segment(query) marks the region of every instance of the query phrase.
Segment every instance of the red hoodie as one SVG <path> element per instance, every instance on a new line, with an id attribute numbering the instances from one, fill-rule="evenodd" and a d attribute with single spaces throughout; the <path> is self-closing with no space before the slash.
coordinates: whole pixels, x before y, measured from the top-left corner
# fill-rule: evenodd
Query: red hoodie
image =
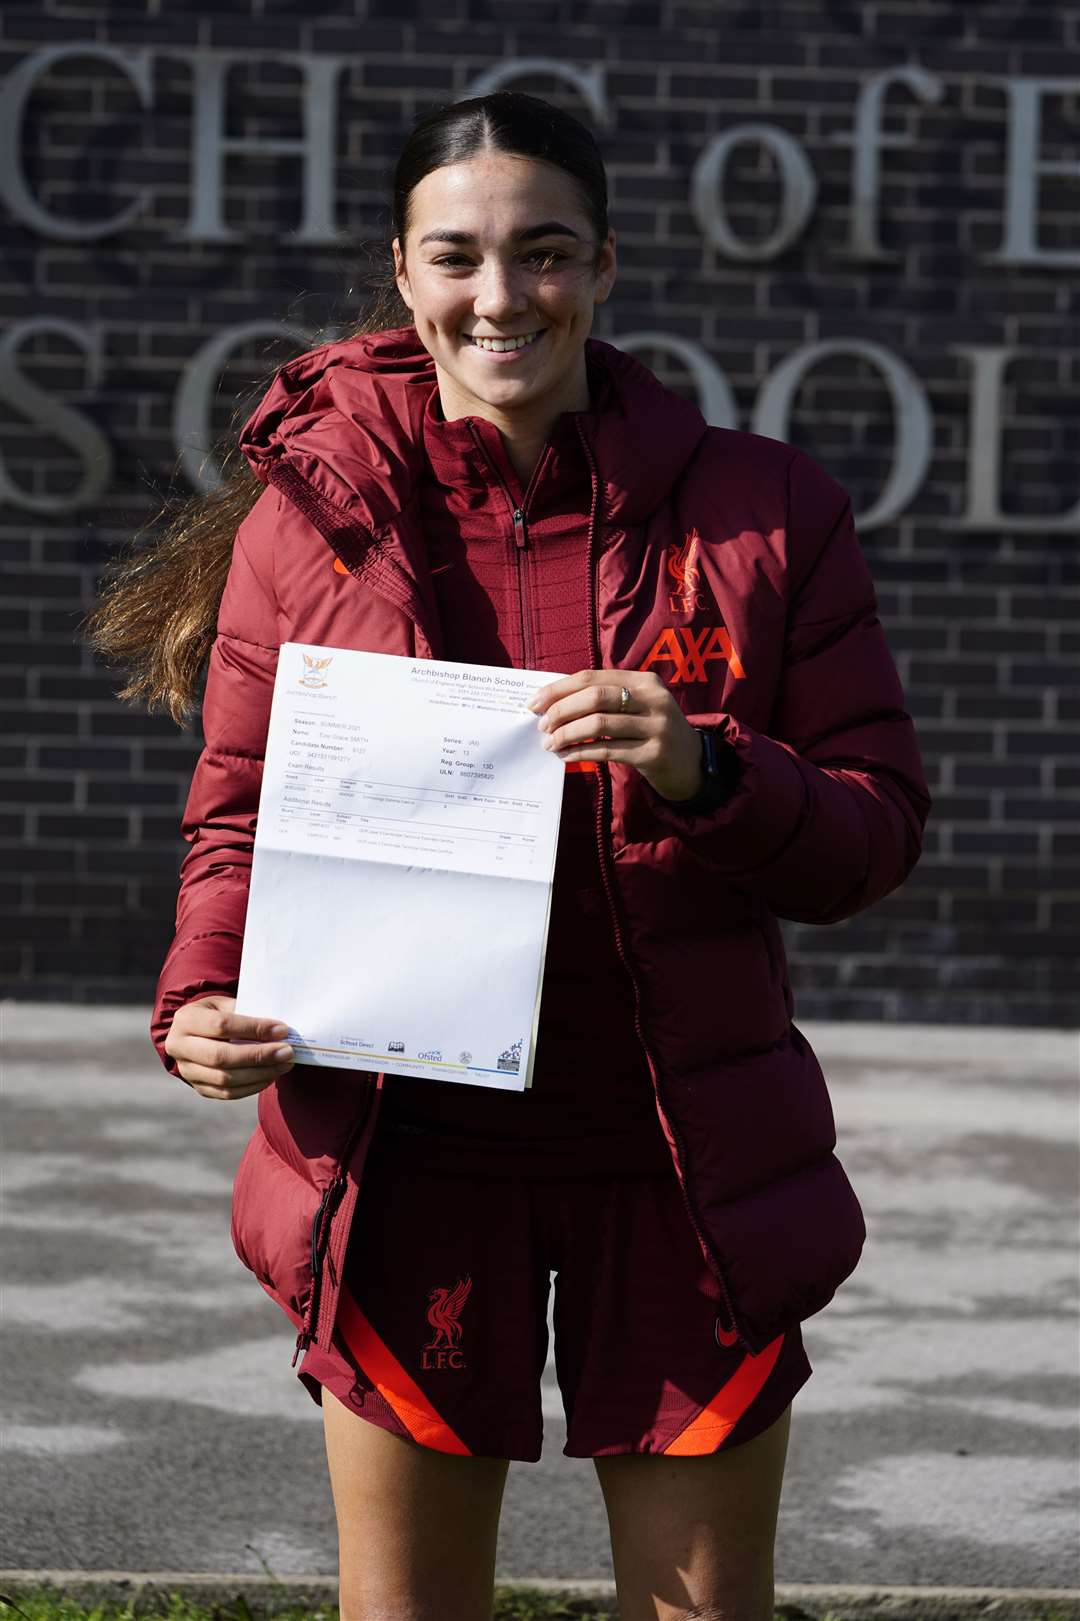
<path id="1" fill-rule="evenodd" d="M 757 434 L 708 427 L 695 407 L 664 388 L 637 360 L 592 339 L 585 348 L 595 409 L 574 420 L 589 474 L 589 667 L 656 670 L 692 723 L 712 727 L 738 757 L 738 780 L 726 803 L 690 816 L 659 797 L 633 768 L 611 763 L 596 772 L 596 849 L 610 934 L 634 992 L 636 1031 L 690 1222 L 725 1299 L 726 1331 L 754 1354 L 787 1325 L 821 1309 L 857 1264 L 866 1234 L 860 1206 L 839 1160 L 827 1083 L 797 1024 L 778 917 L 824 926 L 858 914 L 897 888 L 917 861 L 931 797 L 843 487 L 801 450 Z M 435 372 L 412 327 L 323 346 L 284 365 L 240 436 L 244 453 L 268 487 L 239 528 L 209 666 L 202 716 L 207 743 L 197 765 L 181 828 L 191 847 L 182 864 L 176 935 L 162 969 L 151 1032 L 166 1069 L 176 1071 L 163 1046 L 174 1010 L 198 995 L 235 990 L 277 648 L 286 639 L 426 657 L 443 657 L 446 645 L 418 494 L 428 464 L 423 427 Z M 301 1066 L 257 1095 L 258 1122 L 235 1174 L 232 1236 L 237 1253 L 298 1327 L 297 1349 L 330 1342 L 348 1233 L 384 1089 L 379 1074 Z"/>

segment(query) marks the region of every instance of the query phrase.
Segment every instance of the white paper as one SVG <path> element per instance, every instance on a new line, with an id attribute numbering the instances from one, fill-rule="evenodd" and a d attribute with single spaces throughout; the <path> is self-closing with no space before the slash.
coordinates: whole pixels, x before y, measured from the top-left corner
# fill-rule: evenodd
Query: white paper
<path id="1" fill-rule="evenodd" d="M 404 657 L 286 642 L 280 648 L 257 825 L 236 1012 L 286 1021 L 298 1061 L 522 1090 L 531 1084 L 565 765 L 545 748 L 527 699 L 559 673 Z"/>

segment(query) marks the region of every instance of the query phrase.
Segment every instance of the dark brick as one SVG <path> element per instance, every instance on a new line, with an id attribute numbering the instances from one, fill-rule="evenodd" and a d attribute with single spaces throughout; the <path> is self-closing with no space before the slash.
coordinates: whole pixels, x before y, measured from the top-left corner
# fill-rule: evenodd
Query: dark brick
<path id="1" fill-rule="evenodd" d="M 1028 729 L 1010 728 L 1007 735 L 1008 752 L 1014 754 L 1048 756 L 1057 755 L 1075 758 L 1080 748 L 1080 731 L 1070 731 L 1064 728 L 1052 729 L 1032 728 Z"/>
<path id="2" fill-rule="evenodd" d="M 36 775 L 32 777 L 4 777 L 0 782 L 0 803 L 41 804 L 73 803 L 75 796 L 74 782 L 63 779 Z"/>
<path id="3" fill-rule="evenodd" d="M 1008 787 L 1037 789 L 1041 783 L 1040 763 L 1027 761 L 973 760 L 957 758 L 953 763 L 953 774 L 958 788 L 982 788 L 987 789 Z"/>
<path id="4" fill-rule="evenodd" d="M 256 17 L 247 0 L 220 0 L 210 15 L 188 0 L 150 16 L 142 4 L 70 0 L 44 15 L 27 5 L 4 12 L 0 74 L 40 42 L 81 37 L 155 51 L 155 108 L 144 114 L 124 77 L 84 59 L 39 83 L 26 128 L 30 180 L 50 208 L 104 214 L 147 186 L 151 205 L 129 229 L 91 243 L 60 243 L 13 224 L 0 286 L 0 319 L 60 315 L 104 338 L 100 379 L 63 337 L 36 338 L 19 352 L 29 376 L 101 425 L 117 458 L 112 486 L 96 509 L 47 516 L 8 506 L 0 514 L 4 649 L 0 664 L 0 763 L 17 797 L 0 819 L 10 874 L 1 891 L 22 944 L 0 949 L 4 993 L 90 1001 L 150 997 L 175 913 L 180 813 L 202 736 L 114 698 L 123 677 L 89 660 L 78 627 L 106 564 L 154 514 L 176 471 L 171 414 L 181 370 L 220 327 L 258 314 L 348 325 L 358 304 L 351 248 L 297 249 L 283 235 L 298 219 L 299 158 L 227 159 L 225 216 L 246 234 L 235 245 L 189 248 L 169 235 L 189 212 L 191 76 L 173 48 L 206 37 L 214 49 L 255 48 L 230 76 L 230 130 L 263 136 L 300 133 L 299 72 L 274 52 L 342 51 L 338 215 L 360 235 L 382 238 L 389 173 L 414 113 L 465 90 L 471 75 L 509 53 L 604 65 L 612 119 L 601 130 L 622 254 L 619 284 L 593 329 L 602 337 L 651 326 L 701 342 L 734 385 L 744 427 L 767 376 L 799 346 L 827 338 L 876 340 L 905 361 L 934 405 L 933 462 L 903 517 L 860 536 L 935 796 L 921 863 L 904 886 L 866 913 L 829 929 L 782 924 L 803 1016 L 1074 1024 L 1072 968 L 1080 890 L 1080 750 L 1080 574 L 1075 535 L 1029 532 L 1021 515 L 1005 534 L 950 529 L 966 502 L 970 369 L 956 343 L 1017 344 L 1004 397 L 1002 504 L 1014 514 L 1062 513 L 1076 500 L 1077 441 L 1070 409 L 1080 380 L 1080 296 L 1067 274 L 986 264 L 1000 242 L 1005 98 L 993 79 L 1012 72 L 1054 72 L 1074 36 L 1059 5 L 818 4 L 736 8 L 719 26 L 713 0 L 519 0 L 511 20 L 482 0 L 368 0 L 358 16 L 305 14 L 277 0 Z M 690 173 L 711 136 L 753 117 L 801 140 L 819 183 L 816 211 L 796 243 L 766 264 L 730 263 L 704 239 L 690 207 Z M 801 385 L 788 429 L 867 510 L 888 478 L 895 453 L 893 408 L 876 369 L 845 357 L 819 364 Z M 916 37 L 929 70 L 949 77 L 943 103 L 929 107 L 896 90 L 885 107 L 885 131 L 911 133 L 913 145 L 883 152 L 879 230 L 892 259 L 862 266 L 847 254 L 851 153 L 830 138 L 850 134 L 857 90 L 869 73 L 900 62 Z M 750 243 L 772 231 L 778 197 L 776 175 L 757 147 L 740 146 L 728 167 L 724 201 L 733 231 Z M 70 490 L 78 470 L 63 445 L 11 413 L 5 419 L 5 467 L 21 489 Z M 1064 175 L 1040 187 L 1040 242 L 1076 246 L 1071 188 Z M 218 390 L 211 431 L 226 433 L 239 370 L 267 371 L 262 344 L 249 344 Z M 1071 100 L 1045 98 L 1042 150 L 1054 156 L 1072 141 Z M 573 89 L 544 75 L 521 84 L 589 118 Z M 692 398 L 685 369 L 661 356 L 643 357 L 671 388 Z"/>
<path id="5" fill-rule="evenodd" d="M 998 691 L 972 692 L 958 691 L 955 696 L 954 711 L 957 719 L 1022 719 L 1038 720 L 1044 717 L 1042 693 L 1018 694 Z"/>
<path id="6" fill-rule="evenodd" d="M 39 832 L 44 839 L 69 839 L 88 840 L 125 838 L 128 830 L 127 817 L 92 816 L 78 811 L 62 815 L 42 814 L 39 818 Z"/>
<path id="7" fill-rule="evenodd" d="M 172 783 L 143 779 L 135 780 L 125 776 L 121 779 L 105 778 L 88 783 L 87 801 L 91 806 L 110 805 L 129 805 L 134 808 L 155 805 L 172 805 L 179 811 L 183 804 L 177 788 Z M 175 817 L 173 827 L 175 833 Z"/>
<path id="8" fill-rule="evenodd" d="M 1016 830 L 1008 831 L 998 827 L 982 830 L 954 829 L 952 835 L 953 848 L 957 856 L 1010 854 L 1017 855 L 1037 855 L 1039 844 L 1038 832 Z"/>

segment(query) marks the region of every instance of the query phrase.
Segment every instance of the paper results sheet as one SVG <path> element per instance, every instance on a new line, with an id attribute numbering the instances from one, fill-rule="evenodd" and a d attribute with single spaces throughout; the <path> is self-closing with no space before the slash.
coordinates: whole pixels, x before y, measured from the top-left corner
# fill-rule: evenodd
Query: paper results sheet
<path id="1" fill-rule="evenodd" d="M 565 766 L 543 746 L 527 699 L 559 674 L 286 643 L 279 649 L 235 1011 L 285 1020 L 299 1061 L 524 1090 L 531 1080 Z"/>

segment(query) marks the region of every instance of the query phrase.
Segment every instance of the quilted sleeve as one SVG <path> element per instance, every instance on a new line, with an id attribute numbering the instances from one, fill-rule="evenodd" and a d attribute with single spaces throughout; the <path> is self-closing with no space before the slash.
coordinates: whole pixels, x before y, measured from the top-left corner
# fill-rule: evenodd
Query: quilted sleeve
<path id="1" fill-rule="evenodd" d="M 918 860 L 931 802 L 914 728 L 878 615 L 873 581 L 857 540 L 849 496 L 811 457 L 797 450 L 789 465 L 788 540 L 789 594 L 782 673 L 767 736 L 725 712 L 686 716 L 695 724 L 714 727 L 733 755 L 733 788 L 722 806 L 699 815 L 687 814 L 649 789 L 648 798 L 656 815 L 726 880 L 760 892 L 777 916 L 807 923 L 832 923 L 859 913 L 901 885 Z"/>
<path id="2" fill-rule="evenodd" d="M 266 488 L 238 528 L 209 661 L 202 710 L 204 745 L 196 764 L 181 822 L 181 834 L 190 847 L 180 864 L 175 933 L 159 975 L 150 1027 L 151 1039 L 167 1071 L 178 1074 L 175 1062 L 163 1048 L 175 1011 L 189 1000 L 216 992 L 234 996 L 237 985 L 266 739 L 279 649 L 278 620 L 270 571 L 271 546 L 264 542 L 280 510 L 281 496 Z"/>

